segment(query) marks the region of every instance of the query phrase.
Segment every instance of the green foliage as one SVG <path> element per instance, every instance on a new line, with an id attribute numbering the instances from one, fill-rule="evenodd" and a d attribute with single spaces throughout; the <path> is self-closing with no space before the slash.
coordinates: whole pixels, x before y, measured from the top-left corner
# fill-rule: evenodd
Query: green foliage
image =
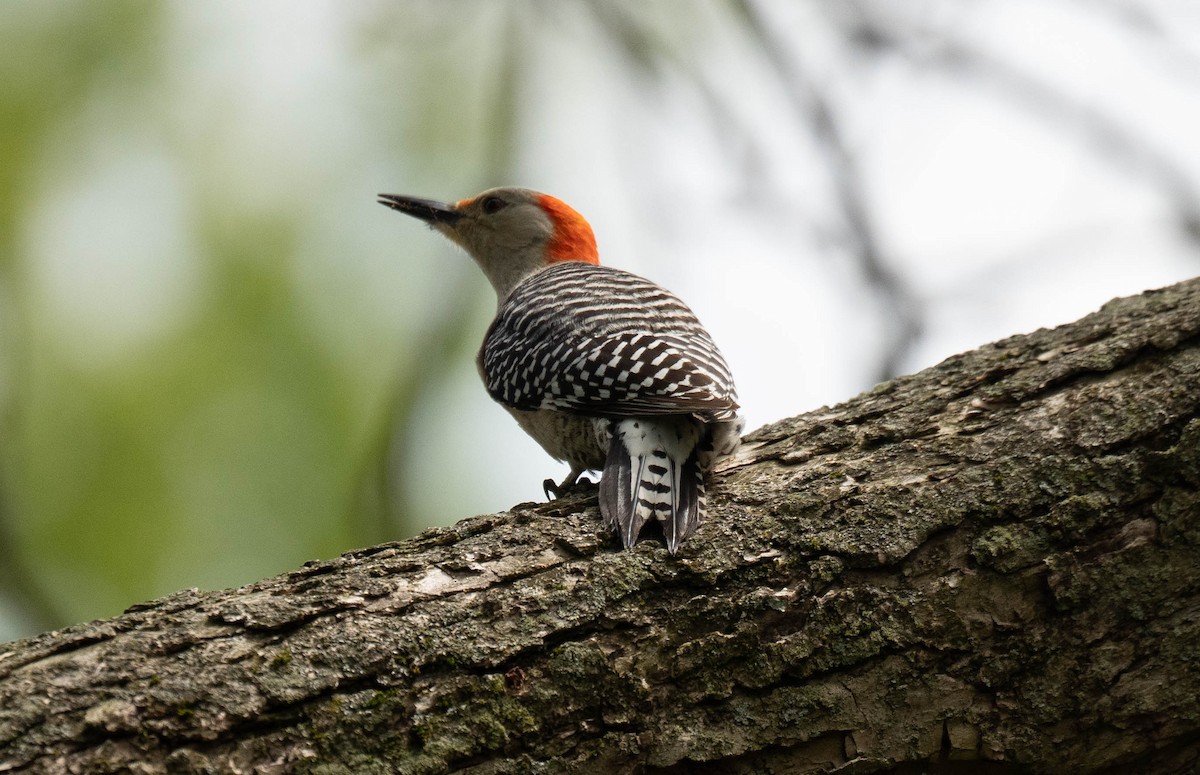
<path id="1" fill-rule="evenodd" d="M 131 604 L 182 588 L 231 586 L 426 527 L 430 516 L 408 514 L 397 443 L 419 398 L 445 376 L 437 353 L 464 351 L 473 295 L 455 292 L 470 266 L 447 272 L 398 244 L 395 233 L 375 229 L 373 193 L 418 174 L 426 152 L 448 142 L 419 106 L 446 100 L 420 84 L 383 100 L 362 98 L 384 72 L 436 65 L 421 48 L 401 56 L 353 40 L 364 31 L 347 21 L 345 48 L 323 64 L 331 92 L 314 93 L 307 77 L 238 58 L 264 55 L 262 42 L 240 44 L 205 25 L 238 25 L 227 10 L 116 0 L 47 3 L 19 0 L 6 4 L 0 38 L 0 331 L 0 640 L 18 633 L 2 605 L 14 600 L 28 630 L 114 614 Z M 476 163 L 465 143 L 451 164 L 429 157 L 431 168 L 459 178 Z M 299 14 L 273 34 L 300 35 L 321 25 Z M 332 130 L 318 126 L 337 110 L 354 114 Z M 393 166 L 370 178 L 381 157 Z M 417 250 L 448 250 L 428 239 Z"/>

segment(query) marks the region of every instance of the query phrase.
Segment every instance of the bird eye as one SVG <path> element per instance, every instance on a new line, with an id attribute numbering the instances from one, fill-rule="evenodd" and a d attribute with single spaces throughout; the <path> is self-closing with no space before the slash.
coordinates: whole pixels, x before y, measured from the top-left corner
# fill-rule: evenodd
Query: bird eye
<path id="1" fill-rule="evenodd" d="M 508 203 L 499 197 L 493 196 L 488 196 L 482 201 L 481 208 L 485 214 L 493 214 L 506 207 Z"/>

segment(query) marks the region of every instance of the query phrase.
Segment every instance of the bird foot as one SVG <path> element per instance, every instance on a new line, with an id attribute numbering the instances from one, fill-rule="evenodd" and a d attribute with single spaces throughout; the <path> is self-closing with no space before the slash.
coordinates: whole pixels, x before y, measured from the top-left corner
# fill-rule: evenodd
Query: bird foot
<path id="1" fill-rule="evenodd" d="M 584 489 L 595 484 L 591 481 L 581 477 L 581 474 L 573 472 L 560 483 L 556 483 L 552 478 L 544 479 L 543 488 L 548 500 L 554 500 Z"/>

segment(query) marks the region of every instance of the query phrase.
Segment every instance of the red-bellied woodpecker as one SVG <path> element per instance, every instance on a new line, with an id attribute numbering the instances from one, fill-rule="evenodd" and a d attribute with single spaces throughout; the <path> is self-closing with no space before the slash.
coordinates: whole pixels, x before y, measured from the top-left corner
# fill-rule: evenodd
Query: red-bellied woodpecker
<path id="1" fill-rule="evenodd" d="M 552 457 L 570 463 L 570 473 L 560 486 L 547 479 L 546 490 L 556 494 L 572 485 L 585 470 L 602 470 L 599 499 L 602 517 L 619 532 L 625 548 L 632 547 L 646 521 L 659 520 L 672 555 L 702 520 L 705 504 L 705 479 L 715 462 L 737 450 L 742 425 L 732 376 L 718 348 L 689 308 L 673 294 L 634 274 L 600 265 L 592 229 L 582 216 L 555 197 L 520 188 L 498 188 L 452 204 L 382 193 L 382 204 L 422 220 L 465 249 L 480 266 L 497 293 L 498 309 L 478 356 L 478 366 L 487 390 Z"/>

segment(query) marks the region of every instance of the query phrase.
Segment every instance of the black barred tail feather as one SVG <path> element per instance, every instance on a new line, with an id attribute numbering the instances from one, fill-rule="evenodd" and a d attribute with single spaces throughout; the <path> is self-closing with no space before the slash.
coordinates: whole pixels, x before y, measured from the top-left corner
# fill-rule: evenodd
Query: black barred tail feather
<path id="1" fill-rule="evenodd" d="M 690 416 L 677 417 L 639 417 L 613 422 L 609 451 L 600 484 L 600 508 L 605 521 L 619 533 L 625 548 L 632 548 L 645 524 L 654 518 L 660 521 L 669 552 L 674 555 L 682 542 L 694 532 L 702 518 L 704 502 L 704 471 L 700 464 L 701 440 L 704 435 L 704 425 Z"/>

